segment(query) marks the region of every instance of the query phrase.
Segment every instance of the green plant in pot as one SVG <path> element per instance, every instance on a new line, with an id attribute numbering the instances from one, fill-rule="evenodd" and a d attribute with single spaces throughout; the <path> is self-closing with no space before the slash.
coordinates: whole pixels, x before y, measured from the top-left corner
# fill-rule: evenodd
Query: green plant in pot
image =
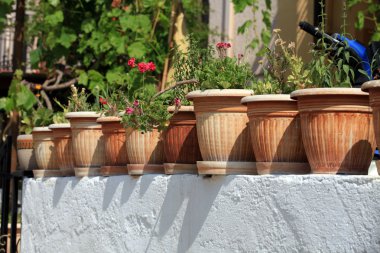
<path id="1" fill-rule="evenodd" d="M 76 154 L 74 158 L 75 174 L 77 177 L 90 176 L 96 176 L 100 175 L 101 166 L 103 166 L 105 162 L 104 141 L 101 125 L 95 121 L 100 117 L 98 102 L 93 105 L 87 101 L 89 96 L 83 88 L 79 93 L 75 86 L 71 86 L 72 93 L 68 103 L 67 109 L 68 111 L 65 116 L 70 122 L 73 154 Z"/>
<path id="2" fill-rule="evenodd" d="M 97 122 L 102 125 L 102 130 L 104 138 L 105 163 L 101 169 L 101 174 L 104 176 L 115 175 L 128 174 L 127 166 L 128 160 L 128 156 L 126 150 L 126 130 L 121 122 L 121 113 L 125 108 L 124 102 L 125 96 L 119 91 L 112 91 L 108 89 L 105 95 L 98 100 L 101 106 L 101 112 L 102 116 L 97 119 Z"/>
<path id="3" fill-rule="evenodd" d="M 321 41 L 316 45 L 323 50 L 314 47 L 312 61 L 308 63 L 306 68 L 309 72 L 309 82 L 320 88 L 301 89 L 290 93 L 291 99 L 296 99 L 301 121 L 302 138 L 306 153 L 312 173 L 325 174 L 368 174 L 368 169 L 371 162 L 375 146 L 372 114 L 368 94 L 357 88 L 350 88 L 354 77 L 354 70 L 346 61 L 351 58 L 347 50 L 342 49 L 334 58 L 330 57 L 331 53 L 330 48 Z"/>
<path id="4" fill-rule="evenodd" d="M 169 114 L 167 108 L 169 101 L 166 100 L 165 93 L 157 95 L 155 80 L 150 74 L 155 70 L 155 65 L 151 62 L 147 63 L 143 62 L 137 64 L 133 58 L 130 64 L 130 86 L 128 90 L 127 101 L 124 115 L 122 117 L 122 121 L 126 129 L 126 149 L 129 160 L 128 171 L 129 175 L 156 174 L 164 174 L 163 161 L 164 163 L 164 155 L 162 138 L 163 132 L 167 124 L 169 118 Z"/>
<path id="5" fill-rule="evenodd" d="M 253 150 L 255 155 L 258 174 L 304 174 L 310 172 L 310 167 L 308 163 L 302 140 L 300 116 L 298 110 L 296 101 L 291 99 L 289 93 L 297 89 L 301 89 L 310 86 L 309 71 L 301 58 L 295 53 L 295 44 L 283 41 L 279 33 L 280 29 L 274 29 L 274 45 L 272 49 L 267 48 L 266 53 L 262 62 L 265 62 L 263 79 L 255 81 L 254 90 L 257 95 L 244 97 L 241 102 L 247 106 L 247 113 L 249 118 L 250 134 Z"/>
<path id="6" fill-rule="evenodd" d="M 221 42 L 216 45 L 218 56 L 215 57 L 215 51 L 210 47 L 206 49 L 206 54 L 197 60 L 190 57 L 183 67 L 191 70 L 190 73 L 198 82 L 198 86 L 200 90 L 190 92 L 185 98 L 193 102 L 196 118 L 198 141 L 203 161 L 197 161 L 198 174 L 257 174 L 255 162 L 247 126 L 248 122 L 246 107 L 240 103 L 241 98 L 253 94 L 251 87 L 253 76 L 252 72 L 249 66 L 243 63 L 241 53 L 237 58 L 226 56 L 231 45 L 230 43 Z M 190 50 L 197 52 L 199 46 L 194 46 L 189 49 L 188 55 L 197 55 Z"/>

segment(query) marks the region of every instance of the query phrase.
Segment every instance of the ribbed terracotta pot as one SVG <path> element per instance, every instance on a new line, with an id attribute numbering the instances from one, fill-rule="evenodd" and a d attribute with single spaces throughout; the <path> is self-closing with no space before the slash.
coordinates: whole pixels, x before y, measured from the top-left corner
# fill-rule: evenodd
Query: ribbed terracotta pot
<path id="1" fill-rule="evenodd" d="M 126 149 L 126 138 L 125 129 L 121 123 L 121 117 L 107 116 L 109 117 L 100 117 L 96 121 L 102 125 L 102 130 L 104 138 L 105 164 L 101 168 L 101 173 L 103 176 L 116 175 L 128 174 L 127 166 L 128 160 Z"/>
<path id="2" fill-rule="evenodd" d="M 61 176 L 61 173 L 58 167 L 55 148 L 54 149 L 53 135 L 52 131 L 47 127 L 34 127 L 32 132 L 33 140 L 33 146 L 37 163 L 38 169 L 33 170 L 34 176 L 37 177 L 46 177 Z"/>
<path id="3" fill-rule="evenodd" d="M 156 129 L 151 130 L 153 131 L 147 132 L 143 132 L 136 130 L 126 131 L 126 147 L 129 160 L 129 164 L 127 166 L 129 175 L 157 174 L 163 174 L 165 173 L 163 165 L 164 158 L 163 147 L 163 142 L 161 138 L 161 133 Z"/>
<path id="4" fill-rule="evenodd" d="M 64 176 L 75 176 L 74 165 L 74 157 L 72 149 L 72 145 L 71 130 L 70 124 L 66 123 L 62 123 L 60 124 L 53 124 L 49 126 L 53 133 L 53 140 L 56 153 L 57 163 L 63 177 Z"/>
<path id="5" fill-rule="evenodd" d="M 18 169 L 23 170 L 30 170 L 37 169 L 37 164 L 33 147 L 33 138 L 31 134 L 25 134 L 17 136 L 17 151 L 18 165 Z"/>
<path id="6" fill-rule="evenodd" d="M 178 112 L 171 117 L 170 122 L 165 134 L 164 143 L 164 149 L 165 159 L 164 168 L 166 174 L 197 174 L 197 169 L 196 162 L 202 160 L 199 148 L 196 127 L 196 121 L 193 106 L 181 106 Z M 176 107 L 172 106 L 168 108 L 169 112 L 173 113 Z"/>
<path id="7" fill-rule="evenodd" d="M 368 169 L 372 159 L 375 147 L 375 141 L 372 118 L 372 110 L 369 105 L 369 98 L 368 94 L 355 88 L 314 88 L 310 89 L 299 90 L 291 93 L 291 98 L 298 100 L 298 107 L 301 118 L 301 126 L 303 142 L 311 169 L 313 173 L 341 174 L 368 174 Z"/>
<path id="8" fill-rule="evenodd" d="M 203 161 L 197 161 L 198 174 L 257 174 L 255 160 L 251 144 L 248 126 L 247 107 L 240 103 L 241 98 L 246 96 L 253 95 L 253 91 L 248 90 L 230 89 L 219 90 L 215 89 L 191 92 L 185 97 L 193 101 L 196 118 L 198 141 Z"/>
<path id="9" fill-rule="evenodd" d="M 296 101 L 291 99 L 289 95 L 258 95 L 245 97 L 241 100 L 242 104 L 247 104 L 247 113 L 249 118 L 250 132 L 253 150 L 255 155 L 258 174 L 303 174 L 310 173 L 310 168 L 302 141 L 301 128 L 301 123 Z"/>
<path id="10" fill-rule="evenodd" d="M 96 121 L 100 114 L 93 112 L 71 112 L 66 114 L 66 118 L 70 121 L 72 136 L 72 146 L 74 155 L 75 173 L 76 177 L 91 176 L 97 176 L 101 175 L 100 170 L 105 163 L 104 140 L 101 125 Z"/>

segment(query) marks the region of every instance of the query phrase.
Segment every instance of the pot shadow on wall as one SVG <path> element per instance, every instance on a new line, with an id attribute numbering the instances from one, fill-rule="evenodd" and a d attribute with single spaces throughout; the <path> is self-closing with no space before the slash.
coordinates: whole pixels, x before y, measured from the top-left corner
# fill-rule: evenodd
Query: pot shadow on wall
<path id="1" fill-rule="evenodd" d="M 254 152 L 253 152 L 250 135 L 249 126 L 247 122 L 247 127 L 243 130 L 237 138 L 232 148 L 228 157 L 228 161 L 237 161 L 254 162 L 255 160 Z M 246 152 L 241 152 L 244 150 Z"/>
<path id="2" fill-rule="evenodd" d="M 61 199 L 61 198 L 65 191 L 67 186 L 70 181 L 74 181 L 77 179 L 72 180 L 72 178 L 57 178 L 54 185 L 53 200 L 53 205 L 54 209 L 59 203 Z"/>
<path id="3" fill-rule="evenodd" d="M 103 211 L 104 211 L 107 209 L 114 198 L 115 193 L 120 184 L 124 181 L 124 185 L 125 183 L 125 178 L 122 176 L 116 176 L 112 177 L 101 177 L 100 181 L 105 181 L 105 187 L 104 191 L 102 207 Z"/>
<path id="4" fill-rule="evenodd" d="M 167 161 L 165 162 L 177 163 L 181 163 L 190 164 L 195 162 L 193 161 L 202 161 L 202 157 L 200 152 L 199 145 L 196 133 L 196 128 L 194 127 L 187 135 L 183 142 L 175 146 L 180 146 L 181 148 L 178 153 L 178 157 L 170 157 L 172 161 Z M 175 156 L 176 152 L 169 152 Z M 166 152 L 165 150 L 165 155 L 167 155 Z"/>
<path id="5" fill-rule="evenodd" d="M 368 159 L 370 158 L 365 154 L 371 154 L 371 158 L 373 157 L 374 151 L 374 147 L 371 146 L 370 142 L 367 141 L 369 140 L 361 140 L 357 142 L 356 142 L 349 151 L 344 158 L 339 170 L 338 170 L 337 174 L 352 174 L 352 173 L 348 172 L 349 171 L 353 170 L 353 173 L 354 174 L 358 174 L 354 172 L 356 171 L 360 171 L 361 175 L 368 175 L 368 170 L 370 166 L 372 159 Z M 346 169 L 342 170 L 342 168 L 348 168 L 348 170 Z M 368 162 L 365 161 L 368 160 Z"/>

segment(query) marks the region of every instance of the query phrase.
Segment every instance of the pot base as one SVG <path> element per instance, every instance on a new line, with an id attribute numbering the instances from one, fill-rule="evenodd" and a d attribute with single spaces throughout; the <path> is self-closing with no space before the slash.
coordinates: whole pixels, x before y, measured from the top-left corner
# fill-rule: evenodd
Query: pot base
<path id="1" fill-rule="evenodd" d="M 153 174 L 165 174 L 164 166 L 161 164 L 128 164 L 127 166 L 129 175 L 134 175 Z"/>
<path id="2" fill-rule="evenodd" d="M 100 172 L 102 176 L 107 176 L 120 175 L 124 175 L 128 174 L 128 171 L 127 166 L 102 166 Z"/>
<path id="3" fill-rule="evenodd" d="M 356 169 L 344 168 L 329 168 L 317 167 L 317 169 L 311 169 L 311 173 L 314 174 L 328 174 L 337 175 L 335 174 L 342 175 L 368 175 L 368 168 L 366 169 L 362 169 L 354 168 Z"/>
<path id="4" fill-rule="evenodd" d="M 100 169 L 100 167 L 75 167 L 75 176 L 78 177 L 83 177 L 87 176 L 88 177 L 101 176 Z"/>
<path id="5" fill-rule="evenodd" d="M 61 168 L 60 172 L 61 170 L 61 175 L 66 177 L 67 175 L 67 177 L 71 176 L 75 176 L 75 170 L 73 169 L 68 169 L 62 170 Z"/>
<path id="6" fill-rule="evenodd" d="M 226 161 L 197 161 L 198 174 L 203 175 L 257 175 L 256 162 L 246 162 Z"/>
<path id="7" fill-rule="evenodd" d="M 33 172 L 34 178 L 38 178 L 51 177 L 58 177 L 62 176 L 62 174 L 60 170 L 33 170 Z"/>
<path id="8" fill-rule="evenodd" d="M 195 164 L 190 164 L 172 163 L 164 163 L 165 174 L 170 174 L 168 175 L 175 174 L 197 174 L 197 165 Z"/>
<path id="9" fill-rule="evenodd" d="M 257 170 L 257 171 L 259 175 L 272 174 L 309 174 L 310 172 L 310 165 L 307 163 L 284 162 L 256 162 Z"/>

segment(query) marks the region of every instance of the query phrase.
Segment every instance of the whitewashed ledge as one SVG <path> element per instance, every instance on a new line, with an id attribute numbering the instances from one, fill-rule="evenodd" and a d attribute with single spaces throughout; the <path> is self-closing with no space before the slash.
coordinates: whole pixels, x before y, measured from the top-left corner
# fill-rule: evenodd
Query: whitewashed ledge
<path id="1" fill-rule="evenodd" d="M 84 178 L 80 180 L 76 178 L 25 179 L 23 189 L 22 232 L 21 248 L 24 253 L 43 252 L 113 252 L 322 252 L 380 252 L 380 176 L 337 176 L 319 175 L 291 176 L 216 176 L 209 178 L 193 175 L 179 175 L 173 176 L 151 175 L 135 178 L 124 176 Z"/>

